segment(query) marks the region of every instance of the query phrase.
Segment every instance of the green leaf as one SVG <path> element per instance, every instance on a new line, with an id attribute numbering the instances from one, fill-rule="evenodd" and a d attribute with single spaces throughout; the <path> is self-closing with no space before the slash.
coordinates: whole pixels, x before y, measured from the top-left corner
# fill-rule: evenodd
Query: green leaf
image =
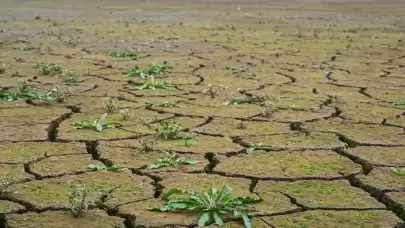
<path id="1" fill-rule="evenodd" d="M 162 163 L 153 164 L 152 162 L 152 164 L 148 164 L 147 167 L 147 169 L 156 169 L 162 167 L 163 167 Z"/>
<path id="2" fill-rule="evenodd" d="M 246 212 L 240 212 L 240 214 L 244 222 L 245 228 L 252 228 L 252 226 L 251 221 Z"/>
<path id="3" fill-rule="evenodd" d="M 204 226 L 209 224 L 211 220 L 210 218 L 210 214 L 209 212 L 206 212 L 202 213 L 198 220 L 198 226 Z"/>
<path id="4" fill-rule="evenodd" d="M 107 167 L 101 166 L 94 164 L 89 164 L 87 167 L 90 169 L 98 171 L 100 170 L 104 170 L 108 168 Z"/>
<path id="5" fill-rule="evenodd" d="M 253 147 L 250 147 L 246 148 L 246 153 L 251 153 L 257 148 Z"/>
<path id="6" fill-rule="evenodd" d="M 223 226 L 224 224 L 223 220 L 222 219 L 218 213 L 214 211 L 213 214 L 213 216 L 215 224 L 220 225 L 218 226 Z"/>
<path id="7" fill-rule="evenodd" d="M 187 191 L 180 189 L 176 188 L 172 188 L 171 189 L 170 188 L 167 192 L 160 197 L 163 199 L 168 199 L 171 195 L 182 194 L 191 192 L 192 191 Z"/>

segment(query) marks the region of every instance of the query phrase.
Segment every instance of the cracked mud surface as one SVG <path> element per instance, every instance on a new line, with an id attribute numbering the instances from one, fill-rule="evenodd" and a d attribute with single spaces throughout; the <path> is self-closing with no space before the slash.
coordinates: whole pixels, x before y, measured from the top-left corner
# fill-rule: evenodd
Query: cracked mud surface
<path id="1" fill-rule="evenodd" d="M 405 105 L 394 106 L 392 102 L 405 101 L 405 69 L 404 2 L 382 4 L 365 1 L 346 3 L 329 1 L 313 2 L 271 2 L 252 4 L 247 1 L 191 1 L 182 4 L 176 0 L 161 1 L 60 1 L 57 6 L 51 1 L 7 1 L 1 2 L 0 17 L 0 67 L 6 68 L 0 74 L 0 90 L 16 88 L 18 80 L 25 80 L 43 94 L 55 87 L 70 89 L 72 96 L 67 102 L 44 105 L 35 100 L 0 101 L 0 179 L 13 181 L 6 194 L 0 194 L 0 227 L 18 228 L 23 227 L 48 228 L 71 227 L 108 228 L 112 227 L 135 228 L 196 227 L 198 214 L 164 213 L 152 212 L 147 209 L 162 203 L 159 194 L 173 187 L 202 191 L 211 186 L 220 188 L 225 184 L 232 186 L 234 195 L 259 196 L 263 198 L 252 213 L 254 228 L 349 227 L 353 228 L 370 227 L 380 228 L 405 227 L 405 175 L 393 173 L 393 169 L 405 168 Z M 121 75 L 137 65 L 145 67 L 152 62 L 161 63 L 165 61 L 174 68 L 160 78 L 176 85 L 170 90 L 131 90 L 126 85 L 137 78 L 125 78 Z M 103 202 L 77 219 L 69 214 L 69 185 L 76 181 L 83 181 L 90 190 L 90 198 L 107 189 L 115 188 L 103 198 Z M 116 99 L 119 109 L 128 109 L 133 117 L 122 122 L 118 111 L 108 114 L 107 121 L 120 122 L 122 126 L 97 132 L 93 130 L 73 128 L 72 123 L 81 120 L 95 120 L 105 112 L 104 104 L 111 98 Z M 163 122 L 174 122 L 182 125 L 183 134 L 196 135 L 196 145 L 185 146 L 182 139 L 160 140 L 143 152 L 143 143 L 155 140 L 153 128 Z M 149 170 L 147 166 L 160 158 L 163 149 L 200 162 L 194 165 Z M 34 66 L 42 63 L 57 63 L 63 72 L 43 76 Z M 134 51 L 138 56 L 127 58 L 114 58 L 106 54 L 111 50 Z M 90 170 L 88 164 L 103 165 L 112 163 L 126 171 Z M 226 217 L 226 228 L 243 228 L 243 223 L 236 218 Z M 62 80 L 67 69 L 81 80 L 75 83 Z M 152 105 L 164 101 L 177 102 L 176 107 L 157 107 Z M 237 97 L 244 97 L 247 102 L 239 104 L 223 104 Z M 263 115 L 263 99 L 271 102 L 267 115 Z M 259 145 L 253 152 L 247 153 L 245 149 L 253 144 Z M 212 98 L 207 91 L 210 85 L 216 90 Z M 179 40 L 169 40 L 169 36 L 179 36 Z"/>

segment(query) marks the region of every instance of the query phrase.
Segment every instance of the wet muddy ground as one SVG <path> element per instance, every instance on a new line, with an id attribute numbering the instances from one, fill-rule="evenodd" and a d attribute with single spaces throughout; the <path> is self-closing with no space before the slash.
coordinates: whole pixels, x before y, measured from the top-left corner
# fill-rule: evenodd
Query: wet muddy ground
<path id="1" fill-rule="evenodd" d="M 159 195 L 172 187 L 202 191 L 210 186 L 221 187 L 227 183 L 236 195 L 256 195 L 263 198 L 252 213 L 254 227 L 352 227 L 403 227 L 405 216 L 405 176 L 391 169 L 405 167 L 405 105 L 393 104 L 405 100 L 405 4 L 400 2 L 313 3 L 309 2 L 226 3 L 195 1 L 184 3 L 173 1 L 45 1 L 2 1 L 0 12 L 0 66 L 5 71 L 0 74 L 0 90 L 13 90 L 22 79 L 38 91 L 45 92 L 53 88 L 68 89 L 73 94 L 66 102 L 45 105 L 35 100 L 0 101 L 0 178 L 11 182 L 7 192 L 0 195 L 1 227 L 90 227 L 124 227 L 131 228 L 196 227 L 198 214 L 187 214 L 150 212 L 148 208 L 160 204 Z M 130 90 L 127 81 L 138 78 L 124 78 L 123 74 L 136 65 L 146 67 L 153 62 L 166 62 L 174 68 L 159 78 L 174 83 L 172 89 Z M 71 181 L 81 181 L 88 187 L 91 197 L 106 189 L 118 188 L 103 197 L 101 206 L 93 208 L 77 219 L 69 215 L 69 194 Z M 83 120 L 95 120 L 105 113 L 105 102 L 114 98 L 120 109 L 128 109 L 133 117 L 122 122 L 116 109 L 106 117 L 106 121 L 120 121 L 122 127 L 102 130 L 74 129 L 73 122 Z M 159 140 L 154 143 L 154 127 L 162 122 L 175 122 L 182 125 L 184 134 L 197 135 L 195 146 L 183 146 L 183 140 Z M 156 162 L 162 150 L 171 150 L 200 162 L 195 165 L 149 170 L 146 165 Z M 129 169 L 125 171 L 94 171 L 88 168 L 89 164 L 111 164 Z M 44 76 L 35 66 L 41 64 L 59 64 L 61 71 Z M 108 55 L 110 50 L 134 51 L 137 57 L 115 58 Z M 241 221 L 228 217 L 225 227 L 244 227 Z M 164 101 L 178 102 L 176 107 L 157 107 L 152 105 Z M 241 96 L 245 103 L 223 105 L 228 101 Z M 139 151 L 145 143 L 149 143 L 153 150 L 146 152 Z M 253 152 L 247 153 L 246 148 L 253 144 L 259 145 Z"/>

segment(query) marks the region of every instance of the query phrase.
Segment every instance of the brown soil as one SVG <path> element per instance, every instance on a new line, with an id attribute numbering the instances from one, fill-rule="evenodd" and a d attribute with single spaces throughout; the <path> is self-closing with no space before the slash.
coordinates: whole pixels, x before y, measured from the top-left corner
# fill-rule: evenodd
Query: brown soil
<path id="1" fill-rule="evenodd" d="M 328 0 L 316 1 L 212 0 L 196 1 L 160 0 L 78 1 L 19 1 L 3 0 L 0 11 L 0 90 L 18 91 L 19 80 L 26 80 L 31 89 L 45 94 L 54 88 L 71 90 L 72 96 L 64 102 L 45 105 L 37 99 L 8 101 L 0 97 L 0 187 L 8 183 L 7 191 L 0 193 L 0 227 L 18 228 L 22 227 L 157 228 L 169 227 L 196 228 L 199 213 L 151 212 L 149 208 L 163 203 L 159 196 L 171 188 L 189 189 L 201 193 L 210 187 L 221 188 L 227 183 L 235 196 L 259 196 L 264 199 L 250 211 L 254 228 L 351 227 L 405 227 L 405 182 L 402 174 L 393 172 L 405 168 L 405 105 L 392 102 L 405 102 L 405 70 L 404 1 L 348 1 Z M 139 77 L 122 77 L 136 65 L 145 70 L 152 63 L 165 63 L 173 67 L 167 73 L 154 77 L 159 81 L 169 81 L 175 86 L 165 89 L 149 89 L 139 90 L 129 87 L 128 81 L 143 82 Z M 101 196 L 99 204 L 93 205 L 77 219 L 69 215 L 71 184 L 82 181 L 89 192 L 89 201 Z M 103 122 L 119 122 L 122 126 L 102 129 L 75 129 L 73 122 L 86 120 L 95 121 L 107 111 L 105 104 L 110 98 L 114 100 L 119 110 L 112 110 Z M 148 165 L 162 160 L 163 151 L 176 152 L 182 157 L 198 161 L 198 164 L 148 169 Z M 182 125 L 180 138 L 165 140 L 156 137 L 156 128 L 161 128 L 163 121 Z M 243 228 L 242 220 L 227 213 L 224 217 L 226 228 Z M 59 64 L 61 71 L 48 74 L 36 66 L 50 63 Z M 136 52 L 136 56 L 119 58 L 108 55 L 111 50 Z M 90 170 L 89 164 L 122 168 L 118 170 Z M 157 106 L 163 102 L 175 102 L 175 107 Z M 123 120 L 123 110 L 128 110 L 128 119 Z M 182 137 L 192 137 L 191 145 Z"/>

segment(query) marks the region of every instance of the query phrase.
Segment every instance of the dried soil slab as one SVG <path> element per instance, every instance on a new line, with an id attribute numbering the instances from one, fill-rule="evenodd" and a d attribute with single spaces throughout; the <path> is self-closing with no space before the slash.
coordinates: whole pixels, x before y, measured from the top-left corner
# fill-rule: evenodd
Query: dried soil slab
<path id="1" fill-rule="evenodd" d="M 122 88 L 120 91 L 129 93 L 134 95 L 135 96 L 155 96 L 160 97 L 171 96 L 175 96 L 184 95 L 188 94 L 188 92 L 175 89 L 173 86 L 173 88 L 163 89 L 152 89 L 136 90 L 128 88 L 125 88 L 126 84 L 125 86 L 122 86 Z"/>
<path id="2" fill-rule="evenodd" d="M 315 149 L 331 149 L 339 147 L 343 144 L 342 143 L 335 134 L 327 133 L 312 132 L 308 133 L 304 132 L 294 132 L 294 133 L 271 135 L 257 136 L 252 136 L 242 137 L 241 139 L 243 143 L 249 145 L 252 143 L 264 143 L 260 148 L 265 148 L 273 150 L 288 149 L 292 150 Z"/>
<path id="3" fill-rule="evenodd" d="M 252 218 L 251 219 L 252 227 L 257 228 L 266 227 L 270 226 L 258 217 L 254 217 Z M 237 221 L 233 222 L 229 222 L 224 224 L 225 225 L 221 227 L 224 228 L 245 228 L 243 221 Z M 205 228 L 220 228 L 220 227 L 215 225 L 211 225 L 209 226 L 205 226 Z"/>
<path id="4" fill-rule="evenodd" d="M 0 212 L 1 214 L 5 214 L 16 213 L 25 211 L 25 207 L 19 204 L 9 201 L 4 200 L 0 200 Z"/>
<path id="5" fill-rule="evenodd" d="M 187 104 L 182 103 L 181 107 L 166 108 L 162 108 L 158 107 L 152 109 L 154 110 L 161 111 L 168 113 L 198 116 L 201 117 L 207 117 L 211 116 L 215 117 L 238 118 L 247 118 L 256 115 L 260 113 L 260 107 L 256 105 L 250 104 L 243 104 L 228 106 L 219 107 L 211 106 L 206 106 Z"/>
<path id="6" fill-rule="evenodd" d="M 326 107 L 321 108 L 323 109 L 312 110 L 314 111 L 304 110 L 291 109 L 283 110 L 279 109 L 274 112 L 271 116 L 267 117 L 258 116 L 253 118 L 255 120 L 270 120 L 280 122 L 301 122 L 312 121 L 325 118 L 330 117 L 336 112 L 334 108 Z"/>
<path id="7" fill-rule="evenodd" d="M 358 147 L 352 148 L 342 151 L 347 155 L 352 156 L 358 159 L 369 166 L 405 166 L 405 157 L 404 150 L 405 152 L 405 147 Z"/>
<path id="8" fill-rule="evenodd" d="M 391 118 L 387 119 L 386 123 L 387 125 L 391 125 L 400 127 L 404 127 L 405 129 L 405 116 L 400 116 L 402 117 Z"/>
<path id="9" fill-rule="evenodd" d="M 348 175 L 358 173 L 361 171 L 361 166 L 357 165 L 347 158 L 339 155 L 331 151 L 324 150 L 318 151 L 309 151 L 311 150 L 292 152 L 268 152 L 259 150 L 249 154 L 243 154 L 226 158 L 222 156 L 219 160 L 219 164 L 214 168 L 214 172 L 224 174 L 222 175 L 249 177 L 263 179 L 298 179 L 302 178 L 321 179 L 331 179 L 340 178 L 344 175 Z"/>
<path id="10" fill-rule="evenodd" d="M 268 181 L 261 182 L 256 186 L 255 190 L 261 197 L 266 198 L 269 193 L 274 192 L 282 192 L 290 196 L 306 207 L 313 208 L 333 209 L 338 208 L 340 209 L 344 208 L 349 209 L 385 209 L 385 206 L 372 197 L 367 193 L 358 188 L 352 187 L 346 180 L 330 181 L 311 180 L 309 181 L 279 182 Z"/>
<path id="11" fill-rule="evenodd" d="M 75 218 L 67 211 L 49 211 L 41 213 L 36 213 L 14 214 L 6 215 L 6 227 L 13 228 L 27 227 L 38 228 L 61 228 L 59 227 L 70 228 L 82 227 L 91 228 L 109 228 L 114 227 L 121 228 L 125 228 L 124 219 L 118 217 L 108 216 L 104 211 L 98 210 L 90 210 L 82 216 Z"/>
<path id="12" fill-rule="evenodd" d="M 156 145 L 152 146 L 155 150 L 172 150 L 181 152 L 197 154 L 216 153 L 221 154 L 234 153 L 245 149 L 241 146 L 232 142 L 231 138 L 221 137 L 217 137 L 201 135 L 196 139 L 198 139 L 197 144 L 193 146 L 188 147 L 184 146 L 184 140 L 181 139 L 177 140 L 168 140 L 166 141 L 158 140 Z M 132 148 L 134 150 L 138 149 L 141 147 L 140 143 L 138 139 L 129 139 L 127 140 L 120 140 L 108 142 L 100 142 L 100 146 L 101 145 L 109 147 L 128 148 Z M 154 141 L 154 136 L 149 136 L 151 137 L 146 136 L 141 139 L 146 140 Z"/>
<path id="13" fill-rule="evenodd" d="M 24 169 L 23 165 L 15 164 L 0 164 L 0 180 L 8 180 L 11 182 L 18 182 L 30 180 L 35 178 L 24 171 Z"/>
<path id="14" fill-rule="evenodd" d="M 78 154 L 87 154 L 86 148 L 85 144 L 73 143 L 63 143 L 41 142 L 26 142 L 16 143 L 6 142 L 4 143 L 0 143 L 0 163 L 10 163 L 14 164 L 21 163 L 25 163 L 43 158 L 47 156 L 59 155 Z"/>
<path id="15" fill-rule="evenodd" d="M 339 228 L 343 227 L 358 228 L 384 228 L 399 227 L 404 224 L 395 214 L 389 211 L 379 210 L 375 211 L 371 210 L 367 211 L 329 211 L 318 210 L 314 211 L 309 211 L 296 213 L 288 215 L 283 215 L 271 217 L 261 217 L 265 222 L 276 227 L 301 227 L 322 228 L 326 227 L 331 228 Z"/>
<path id="16" fill-rule="evenodd" d="M 179 173 L 175 175 L 168 173 L 167 174 L 159 173 L 158 176 L 162 178 L 161 185 L 164 186 L 163 193 L 172 188 L 178 188 L 192 190 L 202 193 L 212 186 L 220 190 L 226 184 L 233 189 L 231 194 L 234 196 L 248 196 L 255 197 L 255 195 L 249 192 L 250 180 L 239 178 L 231 178 L 210 174 L 191 174 Z M 297 209 L 297 207 L 290 203 L 290 200 L 279 192 L 272 192 L 266 200 L 254 205 L 255 210 L 253 214 L 260 214 L 264 215 Z"/>
<path id="17" fill-rule="evenodd" d="M 65 103 L 63 104 L 66 105 L 72 106 L 80 108 L 80 112 L 85 113 L 89 112 L 94 113 L 102 113 L 106 112 L 105 108 L 105 104 L 108 100 L 110 98 L 106 97 L 98 97 L 78 96 L 74 96 Z M 138 108 L 143 106 L 143 104 L 142 103 L 138 103 L 134 101 L 130 101 L 115 99 L 116 103 L 119 109 L 133 109 Z"/>
<path id="18" fill-rule="evenodd" d="M 149 198 L 153 196 L 154 190 L 153 186 L 150 184 L 152 180 L 148 178 L 134 175 L 129 171 L 122 171 L 118 172 L 110 171 L 99 171 L 95 172 L 90 172 L 78 175 L 70 175 L 57 178 L 52 178 L 48 179 L 31 181 L 27 183 L 11 185 L 10 190 L 15 193 L 14 197 L 29 203 L 33 204 L 36 209 L 54 208 L 66 208 L 69 204 L 70 182 L 75 181 L 82 181 L 90 191 L 89 199 L 94 199 L 100 191 L 104 191 L 116 187 L 120 187 L 115 191 L 107 196 L 106 203 L 107 207 L 113 207 L 123 203 Z"/>
<path id="19" fill-rule="evenodd" d="M 367 124 L 351 123 L 346 121 L 340 120 L 323 120 L 320 121 L 305 123 L 301 126 L 305 129 L 314 131 L 327 132 L 333 132 L 344 136 L 356 142 L 361 144 L 368 145 L 401 146 L 405 144 L 402 128 L 380 125 Z"/>
<path id="20" fill-rule="evenodd" d="M 391 210 L 396 212 L 401 218 L 404 216 L 405 210 L 404 212 L 405 206 L 405 192 L 385 192 L 382 198 L 382 202 Z"/>
<path id="21" fill-rule="evenodd" d="M 396 116 L 402 114 L 404 110 L 393 108 L 395 107 L 389 107 L 381 106 L 377 104 L 365 103 L 349 103 L 342 105 L 336 105 L 342 112 L 340 116 L 345 119 L 350 120 L 357 122 L 372 123 L 382 123 L 384 119 Z"/>
<path id="22" fill-rule="evenodd" d="M 373 193 L 377 191 L 405 190 L 405 180 L 403 175 L 395 174 L 391 168 L 376 167 L 367 175 L 359 175 L 355 177 L 357 182 L 361 185 L 362 188 L 368 191 Z"/>
<path id="23" fill-rule="evenodd" d="M 118 167 L 125 167 L 129 168 L 138 169 L 145 168 L 144 172 L 154 173 L 152 172 L 173 172 L 177 170 L 173 168 L 162 168 L 150 170 L 146 168 L 147 164 L 156 163 L 159 158 L 161 157 L 162 153 L 156 151 L 146 152 L 140 152 L 135 149 L 127 148 L 117 148 L 105 146 L 100 146 L 97 148 L 102 160 L 103 159 L 107 159 L 113 162 Z M 198 161 L 199 163 L 192 165 L 181 165 L 178 171 L 189 172 L 204 172 L 205 168 L 210 162 L 204 158 L 204 154 L 197 155 L 187 154 L 181 155 L 181 156 Z"/>
<path id="24" fill-rule="evenodd" d="M 366 91 L 366 93 L 370 94 L 372 97 L 378 100 L 388 102 L 402 101 L 405 100 L 405 94 L 403 90 L 403 88 L 383 88 L 385 89 L 377 88 L 368 88 Z"/>
<path id="25" fill-rule="evenodd" d="M 287 133 L 291 132 L 289 124 L 269 122 L 247 121 L 242 121 L 246 127 L 245 129 L 241 129 L 237 127 L 239 121 L 233 119 L 225 118 L 214 118 L 211 122 L 199 128 L 199 130 L 205 133 L 217 135 L 235 136 L 258 135 L 265 135 L 276 134 Z"/>
<path id="26" fill-rule="evenodd" d="M 0 110 L 3 109 L 20 108 L 25 108 L 32 107 L 32 105 L 26 103 L 25 101 L 21 100 L 14 101 L 10 102 L 8 101 L 0 100 Z"/>
<path id="27" fill-rule="evenodd" d="M 82 155 L 72 155 L 56 156 L 52 156 L 34 163 L 30 164 L 31 171 L 35 173 L 42 178 L 59 176 L 71 174 L 77 174 L 85 172 L 90 171 L 87 167 L 88 164 L 95 164 L 103 166 L 103 164 L 96 160 L 92 160 L 92 156 L 89 154 L 84 154 Z"/>
<path id="28" fill-rule="evenodd" d="M 2 131 L 0 134 L 0 142 L 5 141 L 11 141 L 15 142 L 20 141 L 44 141 L 48 139 L 48 130 L 49 124 L 39 124 L 35 125 L 28 125 L 12 126 L 8 126 L 2 127 Z"/>

